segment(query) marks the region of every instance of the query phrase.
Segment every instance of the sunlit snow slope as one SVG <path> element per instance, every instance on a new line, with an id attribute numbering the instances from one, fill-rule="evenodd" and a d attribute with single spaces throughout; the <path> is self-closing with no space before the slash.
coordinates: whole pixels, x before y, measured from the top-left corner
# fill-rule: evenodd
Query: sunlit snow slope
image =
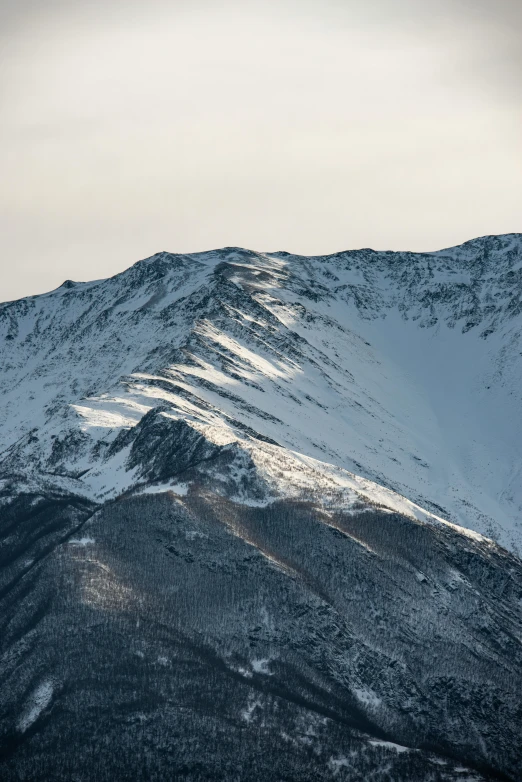
<path id="1" fill-rule="evenodd" d="M 359 251 L 312 258 L 231 248 L 192 255 L 156 254 L 113 278 L 89 283 L 67 283 L 50 293 L 0 305 L 0 474 L 4 481 L 69 491 L 95 501 L 110 499 L 124 492 L 162 488 L 161 473 L 136 456 L 140 433 L 152 416 L 181 422 L 190 443 L 233 449 L 234 496 L 246 502 L 268 502 L 275 497 L 331 487 L 349 504 L 360 497 L 418 518 L 443 519 L 491 537 L 516 552 L 522 548 L 521 442 L 522 346 L 522 236 L 514 235 L 479 238 L 456 248 L 425 254 Z M 264 480 L 262 489 L 242 495 L 246 453 Z"/>

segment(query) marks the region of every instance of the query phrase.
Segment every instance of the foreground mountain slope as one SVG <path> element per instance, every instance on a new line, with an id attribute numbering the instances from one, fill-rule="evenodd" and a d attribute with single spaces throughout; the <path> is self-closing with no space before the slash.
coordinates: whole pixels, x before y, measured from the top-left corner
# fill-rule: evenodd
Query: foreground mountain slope
<path id="1" fill-rule="evenodd" d="M 0 754 L 4 779 L 361 779 L 390 780 L 516 779 L 521 765 L 522 567 L 516 552 L 520 542 L 519 427 L 521 236 L 484 238 L 438 254 L 354 252 L 314 259 L 229 249 L 189 256 L 159 254 L 106 281 L 67 284 L 49 294 L 0 306 L 1 361 L 0 552 L 1 689 Z M 496 536 L 513 554 L 479 533 Z"/>
<path id="2" fill-rule="evenodd" d="M 182 476 L 193 485 L 185 496 L 165 493 L 126 498 L 96 511 L 58 497 L 20 497 L 2 518 L 55 535 L 56 544 L 42 553 L 35 542 L 33 566 L 2 594 L 2 717 L 3 779 L 182 779 L 363 779 L 389 780 L 517 779 L 520 763 L 521 648 L 520 644 L 522 576 L 519 562 L 493 545 L 463 537 L 453 527 L 428 525 L 369 507 L 350 513 L 285 499 L 264 507 L 244 506 L 209 490 L 196 470 Z M 49 503 L 62 504 L 49 533 Z"/>

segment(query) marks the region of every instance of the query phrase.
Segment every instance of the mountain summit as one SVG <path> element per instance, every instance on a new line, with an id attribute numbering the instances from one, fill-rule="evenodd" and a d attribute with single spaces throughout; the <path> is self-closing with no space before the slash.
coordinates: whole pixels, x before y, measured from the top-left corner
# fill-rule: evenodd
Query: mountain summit
<path id="1" fill-rule="evenodd" d="M 185 780 L 392 780 L 516 779 L 522 762 L 520 740 L 522 661 L 522 500 L 520 444 L 522 440 L 522 235 L 481 238 L 444 251 L 420 254 L 358 250 L 315 258 L 231 248 L 189 255 L 158 253 L 110 279 L 87 283 L 68 281 L 50 293 L 0 305 L 0 593 L 1 653 L 0 760 L 2 779 Z"/>

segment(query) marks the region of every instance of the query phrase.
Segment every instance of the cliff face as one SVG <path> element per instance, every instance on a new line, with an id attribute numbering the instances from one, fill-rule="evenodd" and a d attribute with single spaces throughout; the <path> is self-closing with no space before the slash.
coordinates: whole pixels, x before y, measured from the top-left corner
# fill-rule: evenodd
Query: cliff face
<path id="1" fill-rule="evenodd" d="M 316 259 L 230 248 L 186 257 L 160 253 L 113 278 L 93 283 L 68 283 L 49 294 L 0 305 L 0 548 L 1 756 L 6 779 L 289 779 L 403 780 L 516 779 L 520 765 L 522 599 L 520 449 L 522 239 L 515 235 L 481 239 L 434 254 L 351 252 Z"/>

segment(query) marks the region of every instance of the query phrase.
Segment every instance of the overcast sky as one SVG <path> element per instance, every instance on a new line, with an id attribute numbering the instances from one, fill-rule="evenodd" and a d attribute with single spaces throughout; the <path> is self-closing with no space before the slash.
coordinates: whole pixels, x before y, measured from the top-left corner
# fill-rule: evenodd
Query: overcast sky
<path id="1" fill-rule="evenodd" d="M 68 278 L 82 280 L 108 276 L 159 250 L 189 252 L 229 245 L 312 254 L 355 248 L 434 250 L 483 234 L 522 231 L 522 0 L 253 0 L 209 2 L 202 0 L 83 0 L 0 0 L 0 301 L 52 289 Z"/>

